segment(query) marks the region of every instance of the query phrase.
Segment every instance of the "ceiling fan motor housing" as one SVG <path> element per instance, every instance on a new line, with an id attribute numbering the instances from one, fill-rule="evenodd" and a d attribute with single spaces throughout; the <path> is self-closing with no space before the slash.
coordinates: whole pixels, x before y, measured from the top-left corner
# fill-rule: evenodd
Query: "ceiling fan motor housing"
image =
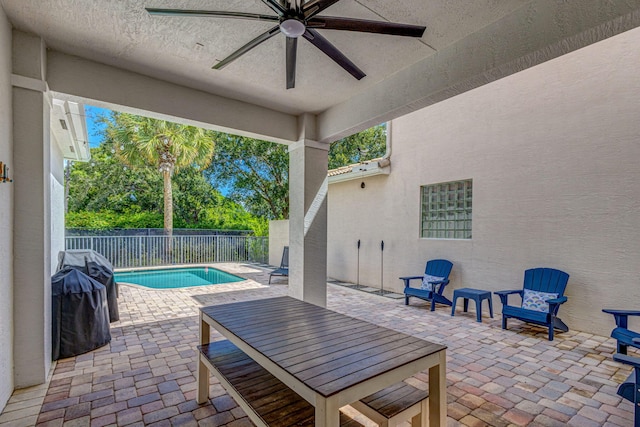
<path id="1" fill-rule="evenodd" d="M 306 28 L 305 24 L 301 21 L 297 19 L 293 18 L 289 18 L 284 20 L 280 23 L 280 31 L 288 37 L 297 38 L 301 36 L 306 32 Z"/>

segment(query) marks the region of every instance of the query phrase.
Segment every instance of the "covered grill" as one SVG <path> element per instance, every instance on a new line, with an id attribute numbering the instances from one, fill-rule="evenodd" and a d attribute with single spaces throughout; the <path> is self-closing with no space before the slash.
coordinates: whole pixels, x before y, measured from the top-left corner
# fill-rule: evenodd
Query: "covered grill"
<path id="1" fill-rule="evenodd" d="M 69 357 L 88 352 L 104 345 L 111 341 L 106 289 L 103 285 L 76 269 L 67 267 L 57 272 L 52 278 L 52 360 Z"/>
<path id="2" fill-rule="evenodd" d="M 110 323 L 119 320 L 119 313 L 117 301 L 118 293 L 118 288 L 114 278 L 113 268 L 108 259 L 96 251 L 83 249 L 77 250 L 69 250 L 60 252 L 59 257 L 58 269 L 59 271 L 67 267 L 71 267 L 77 269 L 105 286 L 107 299 Z"/>

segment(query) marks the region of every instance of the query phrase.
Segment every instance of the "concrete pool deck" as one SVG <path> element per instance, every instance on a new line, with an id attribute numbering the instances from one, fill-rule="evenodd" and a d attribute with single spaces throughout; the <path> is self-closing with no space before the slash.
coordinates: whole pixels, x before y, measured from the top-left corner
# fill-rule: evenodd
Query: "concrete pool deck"
<path id="1" fill-rule="evenodd" d="M 113 337 L 110 344 L 89 353 L 58 361 L 48 384 L 16 391 L 0 416 L 0 427 L 41 426 L 196 426 L 239 427 L 253 425 L 213 377 L 210 384 L 212 398 L 204 405 L 196 405 L 195 350 L 198 340 L 197 314 L 200 306 L 287 295 L 287 280 L 280 278 L 267 287 L 269 269 L 247 264 L 216 264 L 215 267 L 249 280 L 237 283 L 168 290 L 122 286 L 119 299 L 120 321 L 111 324 Z M 573 331 L 557 334 L 554 342 L 547 342 L 546 331 L 514 320 L 506 332 L 500 328 L 499 307 L 494 319 L 485 316 L 482 323 L 475 322 L 475 312 L 451 314 L 449 307 L 442 306 L 430 313 L 427 303 L 414 300 L 406 307 L 403 300 L 387 298 L 331 284 L 328 288 L 328 308 L 352 316 L 448 346 L 447 385 L 449 426 L 628 426 L 633 424 L 633 405 L 616 396 L 617 385 L 628 376 L 630 369 L 611 360 L 616 344 L 611 338 Z M 417 387 L 426 388 L 426 373 L 408 380 Z"/>

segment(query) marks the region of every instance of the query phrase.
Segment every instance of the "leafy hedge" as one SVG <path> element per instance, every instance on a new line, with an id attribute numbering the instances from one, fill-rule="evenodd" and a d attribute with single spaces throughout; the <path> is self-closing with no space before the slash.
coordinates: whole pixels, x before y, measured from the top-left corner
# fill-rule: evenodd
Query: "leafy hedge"
<path id="1" fill-rule="evenodd" d="M 66 227 L 71 228 L 81 228 L 99 230 L 103 230 L 117 228 L 163 228 L 163 215 L 156 212 L 136 212 L 118 213 L 111 211 L 103 211 L 99 212 L 89 211 L 82 211 L 78 212 L 68 212 L 66 215 Z"/>
<path id="2" fill-rule="evenodd" d="M 80 228 L 96 230 L 139 228 L 163 228 L 163 214 L 156 212 L 149 212 L 145 211 L 120 213 L 111 211 L 102 211 L 98 212 L 89 211 L 67 212 L 66 217 L 66 228 Z M 263 236 L 268 234 L 268 221 L 263 218 L 256 218 L 243 211 L 228 211 L 220 212 L 216 209 L 207 209 L 197 223 L 187 223 L 180 218 L 174 218 L 174 228 L 210 229 L 253 230 L 255 235 Z"/>

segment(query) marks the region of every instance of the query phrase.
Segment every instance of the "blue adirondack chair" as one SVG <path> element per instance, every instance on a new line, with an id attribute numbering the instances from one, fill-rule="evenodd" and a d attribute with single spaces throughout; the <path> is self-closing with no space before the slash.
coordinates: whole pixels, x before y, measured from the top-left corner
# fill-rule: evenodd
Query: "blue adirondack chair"
<path id="1" fill-rule="evenodd" d="M 563 295 L 570 275 L 562 271 L 550 268 L 533 268 L 525 271 L 523 290 L 508 290 L 495 292 L 500 298 L 503 305 L 502 316 L 502 328 L 507 329 L 507 318 L 515 318 L 526 322 L 548 327 L 548 339 L 552 342 L 554 335 L 554 328 L 564 332 L 568 332 L 568 327 L 557 315 L 560 305 L 567 301 L 567 297 Z M 508 305 L 508 297 L 512 294 L 519 294 L 523 299 L 523 303 L 520 307 Z M 524 299 L 525 289 L 534 292 L 527 292 L 528 298 Z M 556 294 L 556 297 L 544 294 Z M 548 308 L 544 305 L 548 303 Z"/>
<path id="2" fill-rule="evenodd" d="M 624 355 L 627 355 L 627 348 L 629 345 L 635 347 L 640 348 L 640 343 L 633 342 L 636 339 L 640 339 L 640 333 L 635 332 L 628 329 L 628 316 L 640 316 L 640 311 L 623 310 L 602 309 L 603 312 L 614 315 L 616 327 L 611 333 L 611 337 L 617 340 L 617 352 Z"/>
<path id="3" fill-rule="evenodd" d="M 270 273 L 269 280 L 269 285 L 273 276 L 288 276 L 289 254 L 289 246 L 284 246 L 280 267 L 278 269 L 274 270 Z"/>
<path id="4" fill-rule="evenodd" d="M 422 280 L 425 276 L 418 276 L 400 277 L 404 282 L 405 305 L 409 305 L 409 301 L 410 297 L 416 297 L 431 302 L 431 311 L 435 311 L 435 304 L 439 303 L 451 306 L 452 302 L 442 295 L 444 288 L 449 282 L 449 276 L 453 265 L 450 261 L 441 259 L 427 261 L 425 268 L 425 275 L 443 278 L 439 280 L 430 281 L 433 290 L 429 290 L 412 287 L 410 285 L 411 280 Z"/>
<path id="5" fill-rule="evenodd" d="M 640 358 L 619 354 L 614 354 L 612 358 L 616 361 L 633 366 L 634 369 L 626 380 L 618 387 L 617 394 L 634 404 L 634 427 L 640 427 Z M 633 345 L 640 346 L 640 339 L 633 339 Z"/>

